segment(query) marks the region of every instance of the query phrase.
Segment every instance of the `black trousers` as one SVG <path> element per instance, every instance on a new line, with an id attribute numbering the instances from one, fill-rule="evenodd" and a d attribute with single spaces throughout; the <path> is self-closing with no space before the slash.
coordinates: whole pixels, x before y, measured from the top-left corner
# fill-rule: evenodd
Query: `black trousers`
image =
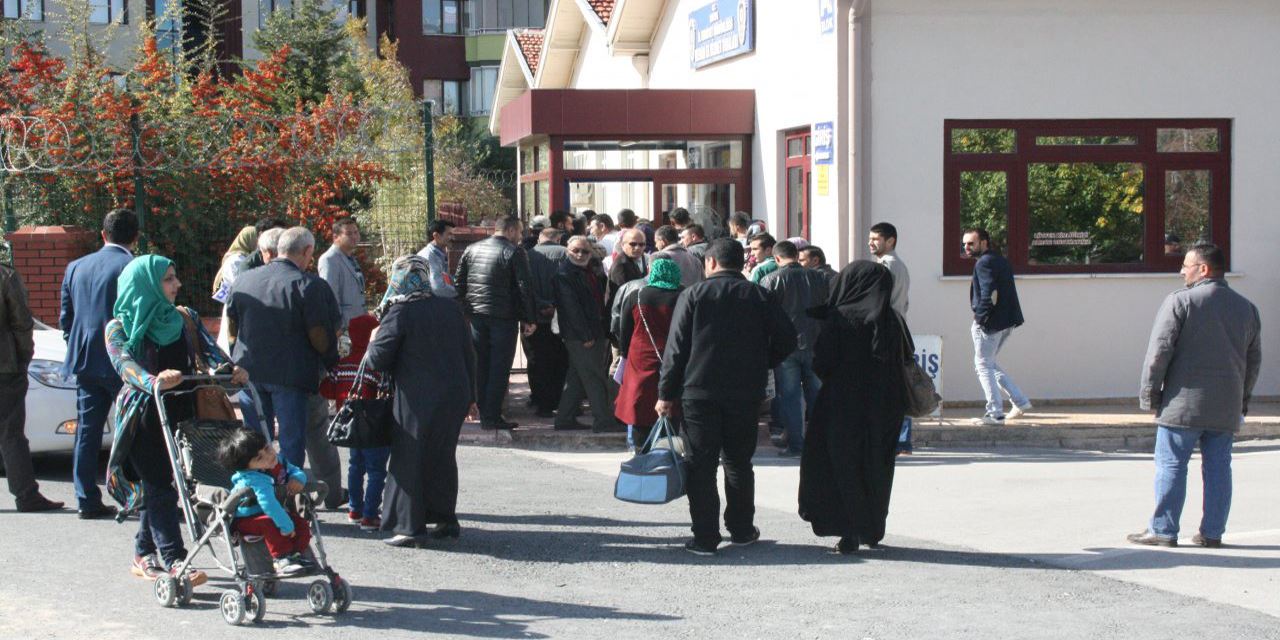
<path id="1" fill-rule="evenodd" d="M 560 337 L 552 332 L 550 323 L 539 323 L 534 333 L 529 336 L 522 337 L 522 346 L 526 357 L 531 400 L 535 408 L 541 412 L 552 412 L 558 407 L 565 384 L 568 365 L 568 355 L 564 344 Z"/>
<path id="2" fill-rule="evenodd" d="M 758 403 L 733 403 L 710 400 L 682 400 L 683 416 L 692 457 L 687 478 L 687 493 L 694 537 L 702 545 L 715 545 L 723 540 L 718 522 L 720 504 L 716 486 L 717 468 L 722 463 L 725 470 L 726 507 L 724 513 L 725 525 L 731 535 L 746 537 L 752 533 L 754 516 L 754 473 L 752 462 L 758 439 Z"/>
<path id="3" fill-rule="evenodd" d="M 25 399 L 28 389 L 28 373 L 0 373 L 0 419 L 0 456 L 3 460 L 9 490 L 18 506 L 25 506 L 36 500 L 39 494 L 38 485 L 35 479 L 28 441 L 25 435 Z"/>

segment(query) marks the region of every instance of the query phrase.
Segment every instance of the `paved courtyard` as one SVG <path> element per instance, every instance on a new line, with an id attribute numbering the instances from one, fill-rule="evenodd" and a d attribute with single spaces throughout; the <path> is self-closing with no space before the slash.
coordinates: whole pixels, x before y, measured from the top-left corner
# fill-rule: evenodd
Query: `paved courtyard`
<path id="1" fill-rule="evenodd" d="M 326 540 L 334 565 L 355 585 L 355 605 L 342 618 L 312 616 L 305 604 L 302 583 L 287 583 L 269 603 L 266 620 L 255 628 L 235 629 L 223 624 L 215 606 L 222 581 L 216 572 L 188 609 L 160 609 L 151 598 L 149 584 L 127 573 L 134 522 L 80 522 L 70 511 L 42 516 L 0 512 L 0 552 L 5 576 L 0 582 L 0 638 L 272 638 L 457 637 L 504 638 L 1165 638 L 1173 637 L 1280 638 L 1280 447 L 1257 443 L 1241 445 L 1235 462 L 1236 497 L 1225 549 L 1147 549 L 1126 546 L 1122 536 L 1141 527 L 1150 504 L 1150 456 L 1033 450 L 986 453 L 923 451 L 900 465 L 885 550 L 847 558 L 831 556 L 795 515 L 796 463 L 762 452 L 757 458 L 761 544 L 699 559 L 678 548 L 688 532 L 685 501 L 659 507 L 634 506 L 611 499 L 612 477 L 622 454 L 537 452 L 467 446 L 460 451 L 462 540 L 418 550 L 391 549 L 326 512 Z M 50 459 L 40 465 L 43 486 L 57 499 L 71 499 L 67 462 Z M 1195 530 L 1199 501 L 1189 500 L 1183 528 Z M 1190 494 L 1200 490 L 1193 471 Z"/>

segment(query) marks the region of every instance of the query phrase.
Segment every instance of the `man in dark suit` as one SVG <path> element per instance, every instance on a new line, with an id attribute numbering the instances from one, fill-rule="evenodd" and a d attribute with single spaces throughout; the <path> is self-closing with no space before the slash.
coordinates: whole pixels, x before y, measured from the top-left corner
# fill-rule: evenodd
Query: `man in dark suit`
<path id="1" fill-rule="evenodd" d="M 106 215 L 101 233 L 104 244 L 100 250 L 70 263 L 66 270 L 61 289 L 60 326 L 68 346 L 62 374 L 76 377 L 78 418 L 73 463 L 73 474 L 80 519 L 112 518 L 117 510 L 104 504 L 97 480 L 103 430 L 109 410 L 123 383 L 105 351 L 104 328 L 112 316 L 117 293 L 117 278 L 132 258 L 139 231 L 138 219 L 130 210 L 116 209 Z"/>
<path id="2" fill-rule="evenodd" d="M 1017 294 L 1012 267 L 1008 260 L 990 248 L 990 234 L 984 229 L 979 228 L 966 231 L 963 237 L 963 247 L 967 257 L 976 260 L 971 285 L 971 307 L 974 315 L 971 330 L 975 354 L 975 368 L 986 399 L 985 415 L 974 420 L 975 424 L 993 426 L 1005 425 L 1005 419 L 1021 416 L 1032 407 L 1031 403 L 1010 377 L 996 362 L 995 357 L 1015 327 L 1022 325 L 1024 321 Z M 1002 391 L 1010 396 L 1013 407 L 1006 416 Z"/>

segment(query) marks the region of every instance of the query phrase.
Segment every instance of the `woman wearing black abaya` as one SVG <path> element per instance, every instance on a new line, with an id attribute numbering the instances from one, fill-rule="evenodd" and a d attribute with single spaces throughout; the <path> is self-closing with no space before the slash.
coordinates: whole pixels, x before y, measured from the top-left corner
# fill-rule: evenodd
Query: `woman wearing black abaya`
<path id="1" fill-rule="evenodd" d="M 393 431 L 381 529 L 396 534 L 383 541 L 394 546 L 414 546 L 428 539 L 457 538 L 461 531 L 456 514 L 458 475 L 456 452 L 460 429 L 474 399 L 475 360 L 461 307 L 450 299 L 433 297 L 430 288 L 430 268 L 425 258 L 407 255 L 394 261 L 387 292 L 375 313 L 381 323 L 366 352 L 365 361 L 375 370 L 392 374 L 395 390 L 394 412 L 398 425 Z"/>
<path id="2" fill-rule="evenodd" d="M 822 383 L 808 427 L 801 460 L 799 515 L 811 524 L 816 536 L 840 536 L 834 551 L 844 554 L 856 553 L 860 543 L 875 547 L 883 539 L 893 477 L 897 440 L 904 413 L 903 366 L 909 347 L 903 337 L 903 327 L 889 305 L 892 288 L 892 273 L 880 264 L 861 259 L 845 267 L 835 279 L 827 305 L 809 312 L 822 319 L 813 366 Z"/>

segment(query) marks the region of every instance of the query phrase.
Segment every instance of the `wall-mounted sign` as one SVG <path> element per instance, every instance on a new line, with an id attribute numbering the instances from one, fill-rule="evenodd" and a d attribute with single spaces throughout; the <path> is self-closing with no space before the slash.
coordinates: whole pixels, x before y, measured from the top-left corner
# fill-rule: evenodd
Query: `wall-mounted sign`
<path id="1" fill-rule="evenodd" d="M 818 165 L 815 172 L 816 178 L 815 180 L 816 184 L 817 195 L 824 197 L 829 195 L 830 174 L 830 165 Z"/>
<path id="2" fill-rule="evenodd" d="M 690 66 L 695 69 L 729 58 L 750 52 L 754 49 L 754 0 L 715 0 L 710 3 L 689 13 L 690 47 Z"/>
<path id="3" fill-rule="evenodd" d="M 945 396 L 943 389 L 943 361 L 942 357 L 943 345 L 942 337 L 935 335 L 918 335 L 913 334 L 912 339 L 916 350 L 914 356 L 917 363 L 932 380 L 939 395 Z M 930 416 L 936 418 L 941 416 L 941 406 Z"/>
<path id="4" fill-rule="evenodd" d="M 833 163 L 834 153 L 834 130 L 833 123 L 829 121 L 815 124 L 812 131 L 812 157 L 814 165 L 828 165 Z"/>
<path id="5" fill-rule="evenodd" d="M 820 35 L 826 35 L 834 33 L 836 20 L 835 9 L 835 0 L 818 0 L 819 6 L 819 31 Z"/>

